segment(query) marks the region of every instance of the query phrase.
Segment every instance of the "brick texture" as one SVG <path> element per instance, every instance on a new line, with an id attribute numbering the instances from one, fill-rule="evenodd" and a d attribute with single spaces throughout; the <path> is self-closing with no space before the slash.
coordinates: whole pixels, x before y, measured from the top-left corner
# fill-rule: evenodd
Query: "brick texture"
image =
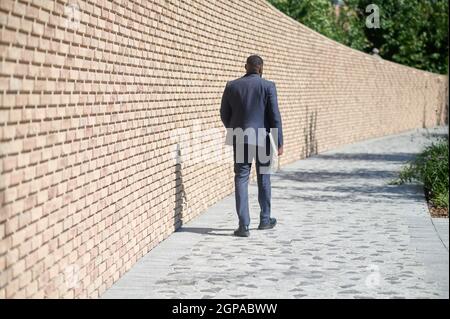
<path id="1" fill-rule="evenodd" d="M 225 132 L 219 118 L 220 100 L 226 81 L 243 75 L 246 56 L 259 53 L 265 61 L 265 77 L 276 82 L 285 135 L 285 154 L 280 161 L 282 165 L 315 153 L 360 140 L 438 124 L 446 118 L 447 77 L 428 73 L 378 59 L 335 43 L 282 14 L 263 0 L 114 0 L 53 1 L 49 0 L 0 0 L 0 86 L 1 96 L 0 119 L 0 298 L 74 298 L 97 297 L 109 287 L 141 257 L 182 225 L 234 190 L 230 149 L 224 149 L 225 160 L 211 160 L 211 154 L 222 147 Z"/>

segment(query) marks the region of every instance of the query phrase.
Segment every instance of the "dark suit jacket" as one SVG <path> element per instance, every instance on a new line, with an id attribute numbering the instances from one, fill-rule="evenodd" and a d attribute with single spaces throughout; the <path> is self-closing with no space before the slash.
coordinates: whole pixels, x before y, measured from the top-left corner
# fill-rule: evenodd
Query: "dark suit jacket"
<path id="1" fill-rule="evenodd" d="M 278 132 L 277 136 L 272 136 L 277 139 L 278 147 L 283 145 L 282 123 L 278 105 L 276 87 L 274 82 L 262 78 L 259 74 L 253 73 L 248 73 L 237 79 L 227 82 L 222 98 L 220 114 L 222 122 L 227 129 L 227 141 L 230 142 L 228 134 L 231 129 L 241 128 L 243 130 L 250 129 L 256 131 L 256 138 L 245 139 L 247 144 L 267 145 L 265 140 L 258 132 L 258 127 L 266 135 L 272 128 L 276 128 Z"/>

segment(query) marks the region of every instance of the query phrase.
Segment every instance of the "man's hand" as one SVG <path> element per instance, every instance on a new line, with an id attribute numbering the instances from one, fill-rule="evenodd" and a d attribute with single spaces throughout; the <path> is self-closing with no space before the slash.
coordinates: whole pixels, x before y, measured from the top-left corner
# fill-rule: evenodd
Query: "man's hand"
<path id="1" fill-rule="evenodd" d="M 283 154 L 283 148 L 281 145 L 278 149 L 278 156 L 284 155 Z"/>

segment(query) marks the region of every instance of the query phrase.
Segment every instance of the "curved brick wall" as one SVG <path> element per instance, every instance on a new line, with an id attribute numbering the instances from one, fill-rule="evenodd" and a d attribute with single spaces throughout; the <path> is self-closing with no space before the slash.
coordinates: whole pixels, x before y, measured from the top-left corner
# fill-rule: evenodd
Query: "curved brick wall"
<path id="1" fill-rule="evenodd" d="M 380 60 L 345 47 L 323 37 L 287 17 L 262 0 L 192 1 L 171 0 L 109 1 L 49 1 L 1 0 L 0 5 L 1 42 L 0 89 L 1 93 L 0 128 L 1 209 L 0 220 L 0 297 L 96 297 L 110 286 L 142 256 L 174 231 L 175 227 L 201 213 L 204 209 L 232 191 L 232 167 L 230 161 L 202 162 L 203 157 L 222 144 L 224 131 L 219 118 L 220 100 L 226 81 L 243 75 L 245 57 L 258 52 L 265 60 L 265 77 L 276 82 L 285 135 L 285 153 L 282 164 L 347 143 L 424 126 L 435 126 L 443 117 L 447 78 Z M 177 166 L 172 154 L 178 141 L 182 162 Z M 178 140 L 173 138 L 173 131 L 187 133 Z"/>

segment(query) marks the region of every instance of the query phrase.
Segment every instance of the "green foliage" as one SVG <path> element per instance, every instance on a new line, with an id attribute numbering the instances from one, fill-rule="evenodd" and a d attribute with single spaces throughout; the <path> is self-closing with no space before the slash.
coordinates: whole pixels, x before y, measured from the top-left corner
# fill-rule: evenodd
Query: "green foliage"
<path id="1" fill-rule="evenodd" d="M 447 73 L 448 65 L 448 0 L 383 0 L 378 3 L 380 9 L 381 23 L 381 29 L 372 29 L 364 28 L 368 41 L 380 50 L 380 54 L 383 58 L 413 67 L 439 73 Z M 359 6 L 361 9 L 374 0 L 359 0 Z"/>
<path id="2" fill-rule="evenodd" d="M 415 160 L 411 162 L 400 172 L 398 181 L 395 181 L 399 184 L 415 181 L 421 182 L 428 191 L 432 202 L 437 207 L 443 207 L 448 209 L 449 203 L 449 144 L 448 139 L 445 139 L 433 144 L 425 149 Z"/>
<path id="3" fill-rule="evenodd" d="M 369 44 L 365 37 L 364 30 L 357 26 L 359 17 L 356 13 L 348 7 L 342 9 L 339 18 L 335 16 L 333 7 L 330 0 L 269 0 L 276 8 L 298 21 L 312 29 L 338 42 L 359 50 L 363 50 L 368 48 Z"/>
<path id="4" fill-rule="evenodd" d="M 448 74 L 448 0 L 345 0 L 346 6 L 341 8 L 339 17 L 335 16 L 333 7 L 330 0 L 268 0 L 281 11 L 314 30 L 347 46 L 369 53 L 375 48 L 379 49 L 379 55 L 385 59 L 432 72 Z M 380 28 L 370 29 L 366 27 L 366 17 L 371 13 L 366 13 L 366 7 L 370 4 L 377 4 L 380 10 Z"/>

